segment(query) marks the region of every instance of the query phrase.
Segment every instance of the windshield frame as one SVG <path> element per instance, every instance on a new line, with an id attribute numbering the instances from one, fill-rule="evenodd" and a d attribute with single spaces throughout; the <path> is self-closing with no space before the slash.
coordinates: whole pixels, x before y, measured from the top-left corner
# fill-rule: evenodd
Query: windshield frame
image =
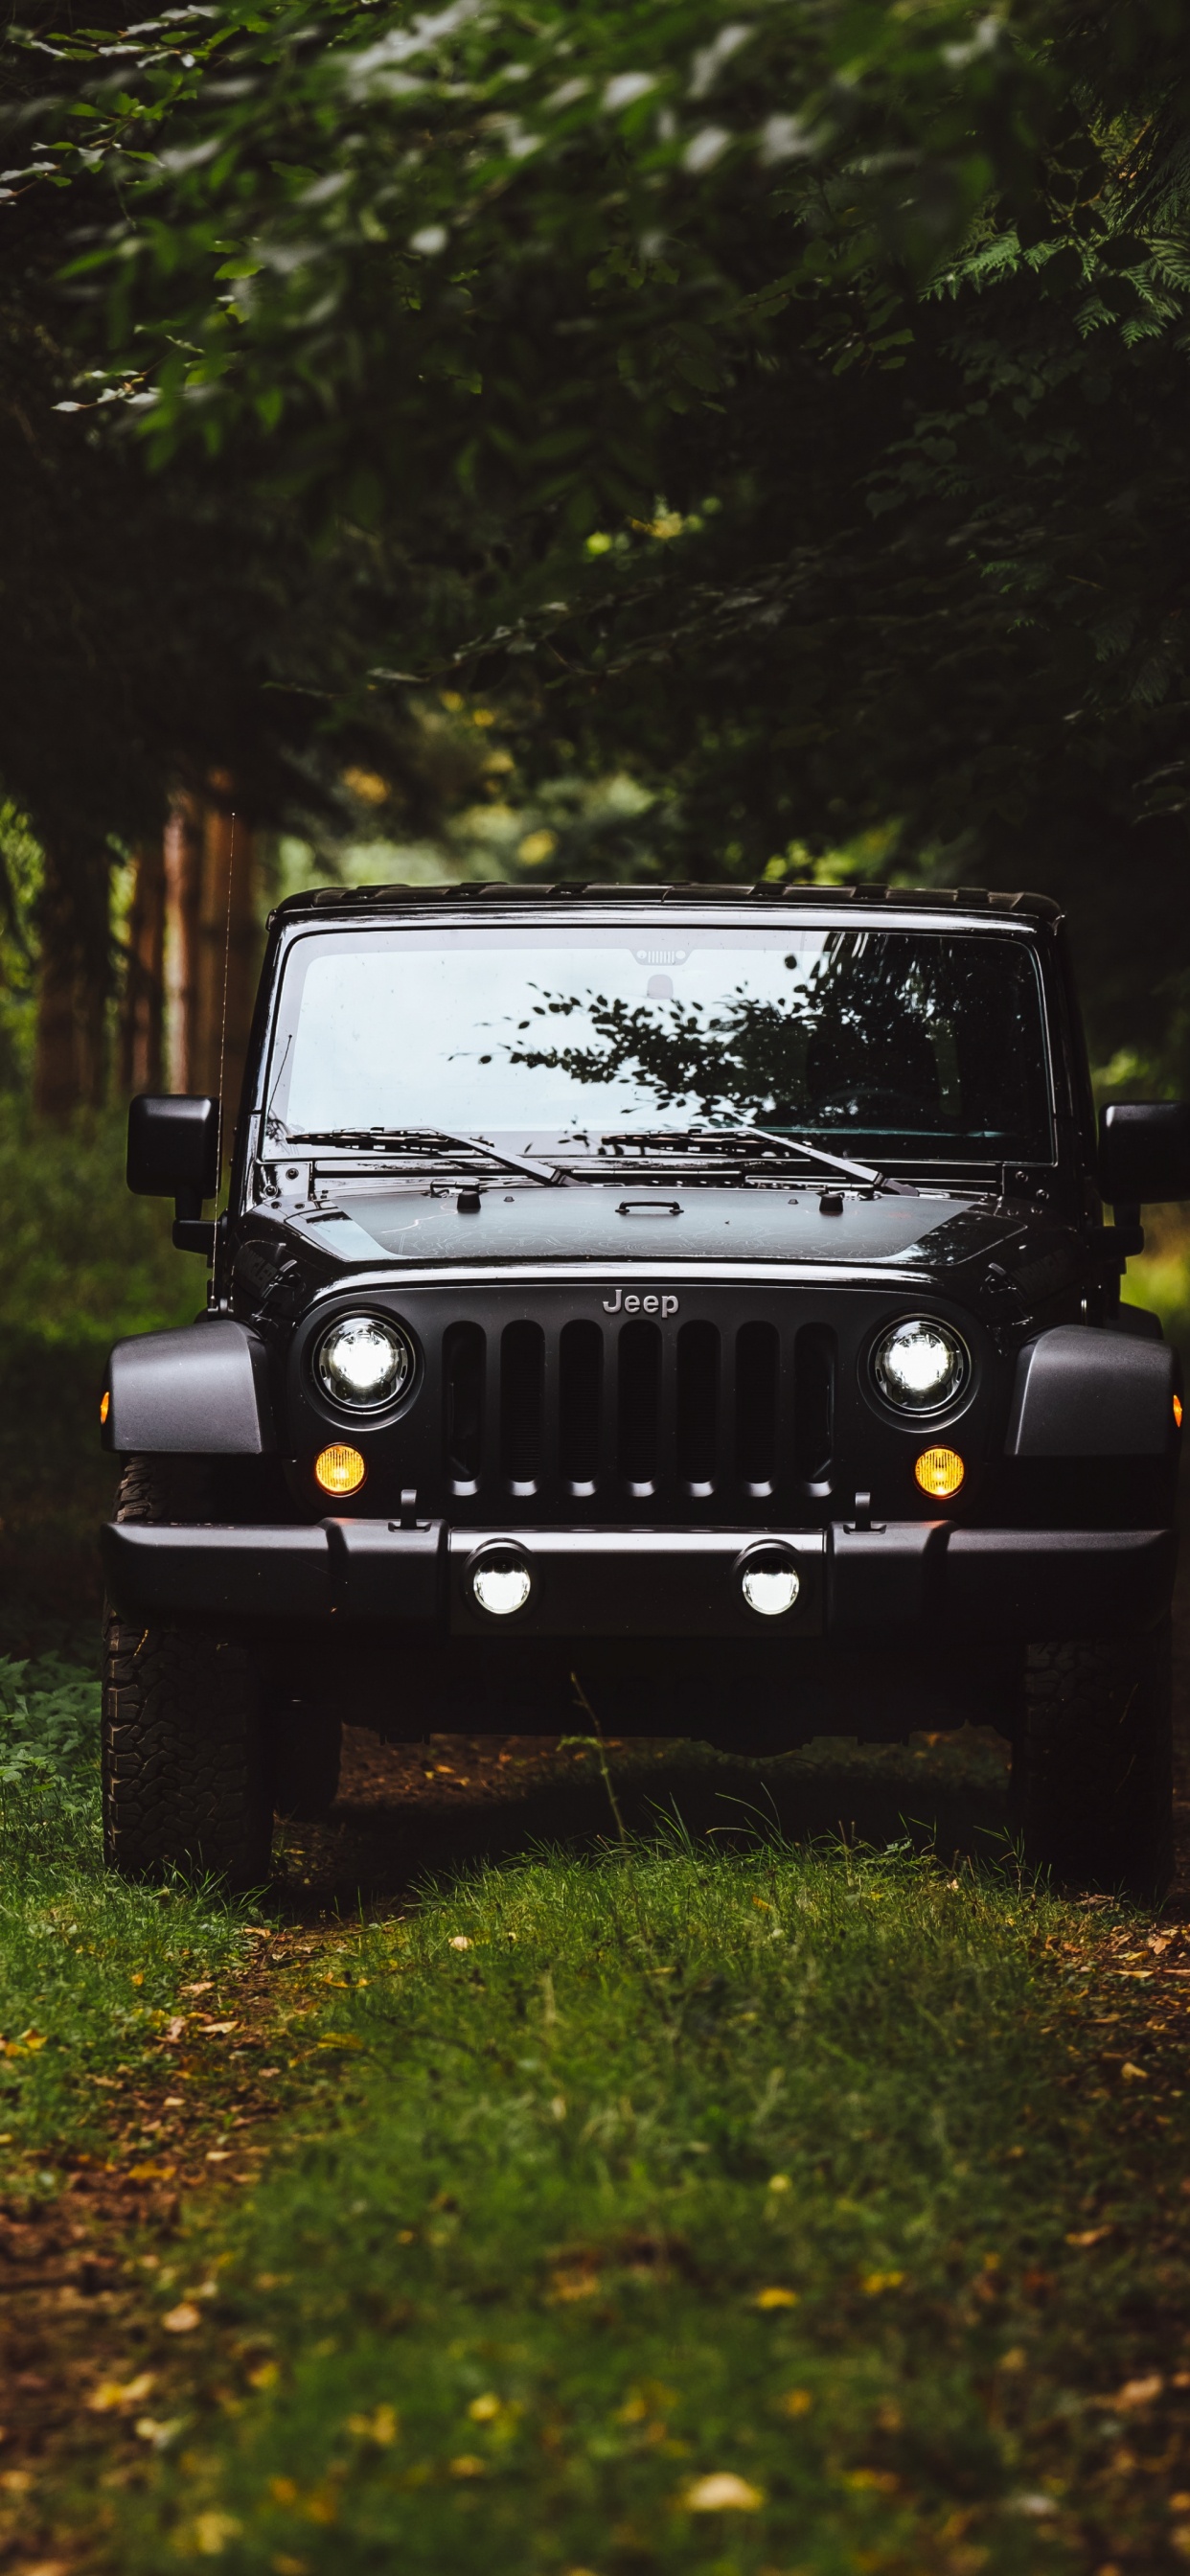
<path id="1" fill-rule="evenodd" d="M 1050 1154 L 1027 1166 L 1040 1176 L 1060 1168 L 1062 1125 L 1077 1111 L 1062 1082 L 1067 1055 L 1057 1027 L 1067 1000 L 1048 920 L 966 907 L 953 899 L 930 904 L 856 898 L 785 906 L 747 894 L 684 901 L 680 896 L 629 900 L 619 888 L 603 899 L 584 889 L 579 899 L 501 889 L 462 900 L 447 890 L 430 900 L 422 890 L 392 889 L 391 899 L 351 900 L 323 909 L 316 895 L 289 917 L 274 917 L 262 976 L 237 1135 L 230 1204 L 245 1210 L 256 1203 L 253 1167 L 309 1157 L 309 1148 L 265 1137 L 265 1111 L 276 1082 L 275 1039 L 285 972 L 298 944 L 313 937 L 408 930 L 439 935 L 518 929 L 658 934 L 670 939 L 681 930 L 828 932 L 910 933 L 1008 940 L 1029 952 L 1037 979 L 1044 1111 L 1049 1129 Z M 916 1152 L 881 1155 L 881 1167 L 891 1175 L 984 1190 L 1004 1169 L 1000 1157 Z M 549 1159 L 557 1154 L 556 1139 L 517 1130 L 516 1145 Z M 357 1169 L 364 1154 L 382 1168 L 386 1151 L 379 1139 L 374 1153 L 354 1142 L 345 1156 Z M 316 1159 L 325 1173 L 340 1159 L 334 1148 L 322 1147 Z"/>

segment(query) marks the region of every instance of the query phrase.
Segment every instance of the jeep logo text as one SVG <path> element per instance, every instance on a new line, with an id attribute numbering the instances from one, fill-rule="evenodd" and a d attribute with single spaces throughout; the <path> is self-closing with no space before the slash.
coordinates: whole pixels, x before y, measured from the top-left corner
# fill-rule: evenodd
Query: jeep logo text
<path id="1" fill-rule="evenodd" d="M 646 1314 L 659 1314 L 664 1318 L 677 1314 L 679 1301 L 676 1295 L 649 1293 L 641 1295 L 634 1293 L 625 1294 L 618 1288 L 613 1297 L 603 1300 L 604 1310 L 611 1315 L 621 1311 L 627 1314 L 642 1312 Z"/>

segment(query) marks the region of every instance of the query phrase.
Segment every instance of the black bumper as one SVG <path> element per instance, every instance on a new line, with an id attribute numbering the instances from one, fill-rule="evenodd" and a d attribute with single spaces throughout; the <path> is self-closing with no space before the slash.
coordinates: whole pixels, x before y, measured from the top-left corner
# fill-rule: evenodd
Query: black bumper
<path id="1" fill-rule="evenodd" d="M 299 1526 L 196 1526 L 111 1523 L 102 1534 L 108 1589 L 123 1614 L 148 1621 L 334 1623 L 336 1628 L 381 1627 L 438 1638 L 508 1635 L 581 1638 L 787 1636 L 862 1641 L 1051 1639 L 1141 1630 L 1156 1623 L 1169 1608 L 1177 1544 L 1172 1530 L 988 1530 L 942 1523 L 901 1523 L 862 1531 L 838 1522 L 816 1531 L 474 1530 L 433 1522 L 412 1529 L 359 1518 Z M 468 1571 L 479 1548 L 503 1540 L 526 1561 L 534 1577 L 530 1600 L 516 1617 L 495 1618 L 475 1606 Z M 796 1565 L 801 1587 L 795 1607 L 778 1617 L 761 1616 L 746 1605 L 741 1588 L 742 1560 L 760 1547 L 779 1550 Z"/>

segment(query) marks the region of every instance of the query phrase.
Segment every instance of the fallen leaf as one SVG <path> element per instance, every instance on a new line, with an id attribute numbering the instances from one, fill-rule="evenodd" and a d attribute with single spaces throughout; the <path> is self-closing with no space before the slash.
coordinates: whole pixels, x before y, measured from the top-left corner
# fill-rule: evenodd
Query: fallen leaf
<path id="1" fill-rule="evenodd" d="M 595 2270 L 584 2269 L 580 2271 L 556 2271 L 552 2277 L 552 2296 L 559 2302 L 573 2302 L 597 2293 L 602 2286 L 600 2274 Z"/>
<path id="2" fill-rule="evenodd" d="M 217 2510 L 207 2510 L 197 2515 L 193 2526 L 194 2542 L 198 2555 L 217 2556 L 223 2553 L 229 2541 L 239 2536 L 242 2526 L 236 2516 Z"/>
<path id="3" fill-rule="evenodd" d="M 1149 2080 L 1145 2070 L 1131 2061 L 1126 2060 L 1123 2065 L 1121 2071 L 1124 2080 L 1135 2081 L 1139 2080 L 1144 2081 Z"/>
<path id="4" fill-rule="evenodd" d="M 492 2392 L 485 2392 L 470 2402 L 467 2411 L 471 2420 L 478 2422 L 489 2422 L 495 2420 L 501 2412 L 500 2399 Z"/>
<path id="5" fill-rule="evenodd" d="M 166 2313 L 162 2320 L 164 2328 L 171 2333 L 180 2334 L 191 2332 L 201 2324 L 200 2310 L 189 2301 L 183 2301 Z"/>
<path id="6" fill-rule="evenodd" d="M 902 2285 L 905 2276 L 901 2270 L 875 2270 L 862 2277 L 860 2286 L 867 2295 L 875 2296 Z"/>
<path id="7" fill-rule="evenodd" d="M 101 2413 L 115 2411 L 129 2405 L 143 2403 L 155 2386 L 155 2373 L 142 2372 L 125 2383 L 109 2380 L 101 2381 L 87 2400 L 88 2410 Z"/>
<path id="8" fill-rule="evenodd" d="M 1080 2248 L 1089 2248 L 1105 2240 L 1113 2234 L 1114 2228 L 1110 2223 L 1101 2226 L 1067 2234 L 1066 2241 L 1069 2245 Z"/>
<path id="9" fill-rule="evenodd" d="M 189 1983 L 183 1986 L 181 1990 L 192 1995 L 199 1995 L 213 1990 L 214 1980 L 206 1979 Z"/>
<path id="10" fill-rule="evenodd" d="M 202 2036 L 224 2036 L 234 2031 L 240 2026 L 236 2020 L 200 2022 L 199 2026 Z"/>
<path id="11" fill-rule="evenodd" d="M 389 2403 L 380 2403 L 371 2416 L 356 2414 L 346 2419 L 346 2430 L 358 2439 L 368 2440 L 381 2447 L 391 2446 L 399 2436 L 399 2420 L 395 2410 Z"/>
<path id="12" fill-rule="evenodd" d="M 762 2491 L 733 2472 L 710 2473 L 695 2480 L 684 2490 L 682 2501 L 688 2511 L 758 2510 L 765 2500 Z"/>
<path id="13" fill-rule="evenodd" d="M 176 2015 L 171 2017 L 166 2026 L 164 2035 L 167 2042 L 176 2043 L 183 2035 L 186 2025 L 186 2015 Z"/>
<path id="14" fill-rule="evenodd" d="M 1116 2394 L 1112 2404 L 1119 2409 L 1133 2409 L 1149 2405 L 1162 2391 L 1164 2383 L 1162 2374 L 1155 2373 L 1127 2381 Z"/>
<path id="15" fill-rule="evenodd" d="M 756 2295 L 754 2303 L 757 2308 L 763 2311 L 790 2308 L 798 2303 L 798 2293 L 786 2287 L 780 2286 L 772 2286 L 761 2289 Z"/>
<path id="16" fill-rule="evenodd" d="M 472 1945 L 470 1938 L 461 1934 L 450 1937 L 449 1946 L 453 1949 L 461 1951 L 469 1950 Z"/>
<path id="17" fill-rule="evenodd" d="M 127 2179 L 136 2182 L 174 2179 L 177 2170 L 176 2165 L 145 2162 L 129 2168 Z"/>
<path id="18" fill-rule="evenodd" d="M 137 2438 L 150 2444 L 159 2451 L 164 2450 L 182 2429 L 184 2418 L 159 2420 L 146 2415 L 139 2418 L 134 2427 Z"/>
<path id="19" fill-rule="evenodd" d="M 212 2163 L 218 2163 L 229 2161 L 234 2151 L 213 2149 L 206 2152 L 205 2161 Z"/>

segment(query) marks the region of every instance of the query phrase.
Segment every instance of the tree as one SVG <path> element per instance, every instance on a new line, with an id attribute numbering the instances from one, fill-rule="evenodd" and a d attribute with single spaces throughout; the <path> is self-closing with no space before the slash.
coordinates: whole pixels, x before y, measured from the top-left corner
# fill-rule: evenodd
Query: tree
<path id="1" fill-rule="evenodd" d="M 526 775 L 625 757 L 661 792 L 657 853 L 674 873 L 749 870 L 897 821 L 897 864 L 1095 888 L 1142 876 L 1148 927 L 1131 985 L 1104 951 L 1102 1041 L 1145 1002 L 1154 1043 L 1169 1039 L 1171 996 L 1152 1002 L 1174 889 L 1182 890 L 1184 204 L 1188 50 L 1180 19 L 1153 0 L 1107 14 L 1042 0 L 992 16 L 949 4 L 919 15 L 773 0 L 739 24 L 705 0 L 542 9 L 524 23 L 477 3 L 426 16 L 342 0 L 315 20 L 300 5 L 169 18 L 118 41 L 56 38 L 58 97 L 37 109 L 41 186 L 68 181 L 92 227 L 69 268 L 102 445 L 135 446 L 205 490 L 202 459 L 317 545 L 353 527 L 382 563 L 387 641 L 371 672 L 399 721 L 414 672 L 496 692 Z"/>

